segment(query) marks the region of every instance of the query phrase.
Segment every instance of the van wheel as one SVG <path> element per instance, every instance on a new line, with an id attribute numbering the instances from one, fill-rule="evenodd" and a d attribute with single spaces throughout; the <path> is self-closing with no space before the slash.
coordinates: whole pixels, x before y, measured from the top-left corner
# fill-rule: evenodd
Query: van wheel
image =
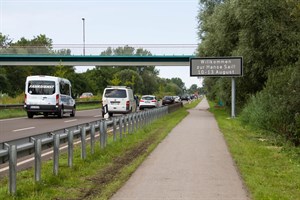
<path id="1" fill-rule="evenodd" d="M 28 119 L 29 118 L 33 118 L 34 114 L 31 112 L 27 112 Z"/>
<path id="2" fill-rule="evenodd" d="M 63 108 L 61 108 L 58 113 L 58 118 L 62 118 L 64 113 L 64 112 Z"/>
<path id="3" fill-rule="evenodd" d="M 74 109 L 72 109 L 72 111 L 70 115 L 71 117 L 75 117 L 76 110 Z"/>

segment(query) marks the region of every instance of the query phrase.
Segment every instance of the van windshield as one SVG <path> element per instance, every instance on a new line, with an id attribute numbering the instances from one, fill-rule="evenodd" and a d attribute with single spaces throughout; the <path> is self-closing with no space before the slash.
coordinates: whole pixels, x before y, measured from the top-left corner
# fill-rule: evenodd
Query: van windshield
<path id="1" fill-rule="evenodd" d="M 127 97 L 126 92 L 126 90 L 118 89 L 106 89 L 105 96 L 107 98 L 125 98 Z"/>
<path id="2" fill-rule="evenodd" d="M 29 94 L 38 95 L 51 95 L 55 93 L 55 82 L 53 81 L 29 81 L 28 84 L 28 92 Z"/>

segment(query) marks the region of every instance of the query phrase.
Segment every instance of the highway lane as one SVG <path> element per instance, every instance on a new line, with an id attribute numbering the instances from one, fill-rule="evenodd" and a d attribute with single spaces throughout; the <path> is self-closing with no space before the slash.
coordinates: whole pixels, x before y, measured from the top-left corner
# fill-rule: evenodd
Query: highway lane
<path id="1" fill-rule="evenodd" d="M 21 138 L 27 137 L 44 133 L 77 125 L 82 124 L 101 119 L 102 118 L 100 109 L 95 109 L 93 110 L 77 111 L 75 117 L 70 117 L 69 114 L 65 114 L 63 118 L 60 119 L 55 116 L 50 116 L 46 118 L 42 116 L 36 116 L 32 119 L 24 118 L 17 118 L 0 120 L 0 142 L 4 142 Z"/>

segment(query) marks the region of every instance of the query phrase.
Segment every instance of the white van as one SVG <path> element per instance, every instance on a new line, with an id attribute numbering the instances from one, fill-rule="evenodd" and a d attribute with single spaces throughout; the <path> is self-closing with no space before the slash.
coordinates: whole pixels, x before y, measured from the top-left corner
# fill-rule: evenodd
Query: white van
<path id="1" fill-rule="evenodd" d="M 25 89 L 25 101 L 24 108 L 27 112 L 28 118 L 33 118 L 34 115 L 43 115 L 46 117 L 49 115 L 56 115 L 61 119 L 65 113 L 70 113 L 70 116 L 73 117 L 75 116 L 76 108 L 75 100 L 71 96 L 71 84 L 69 80 L 62 78 L 51 76 L 44 76 L 40 75 L 38 76 L 28 76 L 26 80 Z"/>
<path id="2" fill-rule="evenodd" d="M 132 112 L 136 112 L 137 107 L 136 105 L 136 101 L 134 97 L 133 92 L 129 87 L 123 86 L 108 86 L 108 87 L 104 89 L 102 100 L 103 107 L 107 105 L 107 111 L 109 115 L 109 117 L 112 117 L 114 113 L 117 114 L 124 114 Z M 104 116 L 104 111 L 102 111 L 102 115 Z"/>

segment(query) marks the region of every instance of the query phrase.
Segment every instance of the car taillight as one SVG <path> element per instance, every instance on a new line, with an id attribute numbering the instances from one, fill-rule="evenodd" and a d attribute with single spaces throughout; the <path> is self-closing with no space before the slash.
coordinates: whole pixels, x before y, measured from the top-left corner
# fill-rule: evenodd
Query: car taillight
<path id="1" fill-rule="evenodd" d="M 129 110 L 130 102 L 128 101 L 126 101 L 126 110 Z"/>
<path id="2" fill-rule="evenodd" d="M 59 94 L 57 94 L 56 97 L 56 105 L 59 105 Z"/>
<path id="3" fill-rule="evenodd" d="M 144 102 L 145 101 L 141 99 L 140 102 Z"/>
<path id="4" fill-rule="evenodd" d="M 24 102 L 26 105 L 27 101 L 27 94 L 25 94 Z"/>
<path id="5" fill-rule="evenodd" d="M 157 100 L 153 100 L 150 102 L 157 102 Z"/>

